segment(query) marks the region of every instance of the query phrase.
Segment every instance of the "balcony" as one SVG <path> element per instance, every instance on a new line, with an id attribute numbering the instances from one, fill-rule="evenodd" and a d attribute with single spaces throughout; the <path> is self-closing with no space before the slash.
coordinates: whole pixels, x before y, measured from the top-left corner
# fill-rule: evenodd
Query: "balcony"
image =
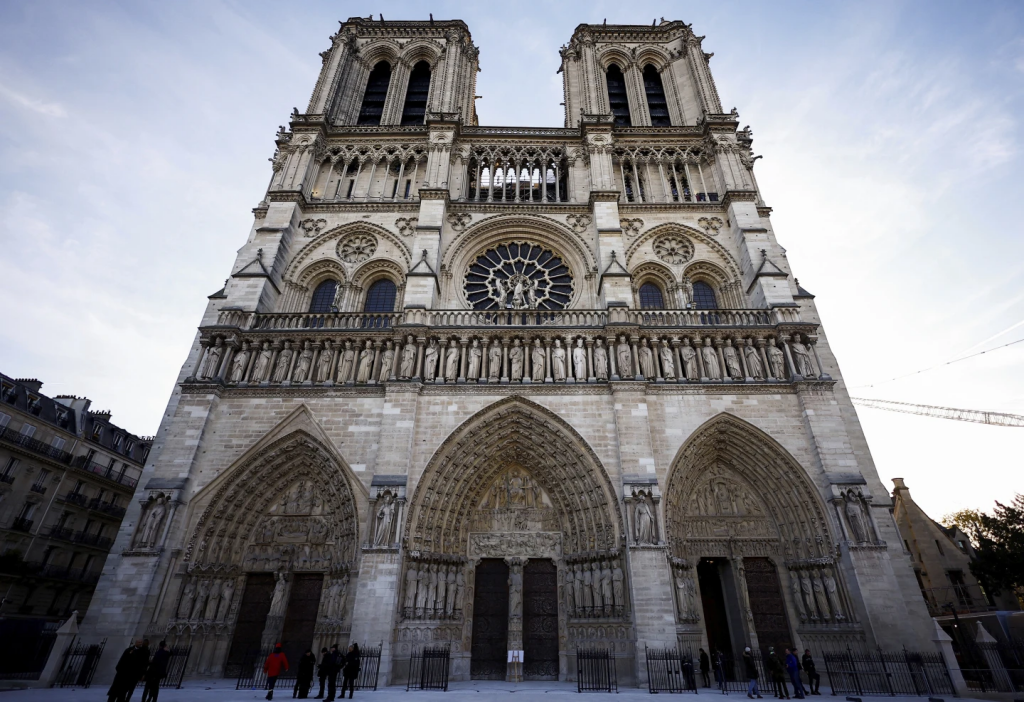
<path id="1" fill-rule="evenodd" d="M 74 461 L 74 467 L 88 472 L 129 488 L 133 488 L 137 485 L 137 480 L 128 476 L 124 471 L 117 471 L 111 466 L 105 466 L 90 460 L 85 456 L 78 456 Z"/>
<path id="2" fill-rule="evenodd" d="M 82 545 L 91 546 L 102 549 L 109 549 L 113 542 L 112 538 L 100 535 L 99 533 L 93 534 L 85 533 L 80 531 L 74 534 L 73 541 Z"/>
<path id="3" fill-rule="evenodd" d="M 0 432 L 0 441 L 15 445 L 29 451 L 66 465 L 71 463 L 72 459 L 72 454 L 48 445 L 43 442 L 24 435 L 9 428 L 4 427 Z"/>
<path id="4" fill-rule="evenodd" d="M 126 511 L 126 508 L 104 501 L 97 497 L 89 501 L 88 505 L 88 509 L 100 512 L 106 515 L 119 519 L 123 517 Z"/>
<path id="5" fill-rule="evenodd" d="M 41 495 L 46 493 L 47 489 L 46 486 L 41 483 L 36 483 L 30 486 L 30 490 Z"/>
<path id="6" fill-rule="evenodd" d="M 27 533 L 30 532 L 34 520 L 18 517 L 13 522 L 10 527 L 11 529 Z"/>
<path id="7" fill-rule="evenodd" d="M 15 481 L 15 475 L 0 475 L 0 483 L 11 484 Z"/>
<path id="8" fill-rule="evenodd" d="M 74 533 L 73 529 L 67 528 L 60 524 L 56 524 L 49 528 L 46 535 L 52 538 L 68 541 L 73 541 Z"/>
<path id="9" fill-rule="evenodd" d="M 81 507 L 86 507 L 88 500 L 85 495 L 79 492 L 71 492 L 62 496 L 58 496 L 57 499 L 68 504 L 72 504 Z"/>
<path id="10" fill-rule="evenodd" d="M 89 571 L 84 568 L 75 568 L 65 565 L 44 564 L 39 563 L 27 562 L 26 564 L 31 574 L 41 577 L 75 582 L 89 584 L 97 582 L 100 574 L 99 571 Z"/>
<path id="11" fill-rule="evenodd" d="M 929 611 L 932 617 L 951 616 L 954 610 L 959 614 L 995 611 L 997 608 L 983 588 L 977 584 L 963 584 L 921 589 Z"/>

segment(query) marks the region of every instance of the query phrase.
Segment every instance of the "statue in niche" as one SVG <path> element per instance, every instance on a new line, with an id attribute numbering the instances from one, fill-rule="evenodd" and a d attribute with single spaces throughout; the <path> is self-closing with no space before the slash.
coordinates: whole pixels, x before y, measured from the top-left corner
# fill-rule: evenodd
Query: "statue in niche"
<path id="1" fill-rule="evenodd" d="M 798 614 L 801 621 L 807 621 L 807 613 L 800 585 L 799 578 L 796 573 L 791 571 L 790 576 L 791 586 L 793 599 L 798 611 Z"/>
<path id="2" fill-rule="evenodd" d="M 575 377 L 581 381 L 585 380 L 587 376 L 586 368 L 587 364 L 587 355 L 582 338 L 576 340 L 576 345 L 572 353 L 573 368 Z"/>
<path id="3" fill-rule="evenodd" d="M 845 511 L 851 534 L 852 541 L 859 543 L 868 541 L 868 532 L 863 513 L 861 499 L 852 491 L 848 491 L 845 497 Z"/>
<path id="4" fill-rule="evenodd" d="M 594 376 L 599 380 L 608 380 L 608 363 L 607 352 L 602 339 L 598 338 L 593 352 L 594 358 Z"/>
<path id="5" fill-rule="evenodd" d="M 215 620 L 220 600 L 221 581 L 216 579 L 212 584 L 208 600 L 203 617 L 206 620 Z"/>
<path id="6" fill-rule="evenodd" d="M 696 618 L 695 597 L 693 579 L 685 569 L 677 569 L 675 575 L 675 580 L 677 599 L 681 621 L 690 621 Z"/>
<path id="7" fill-rule="evenodd" d="M 438 356 L 439 351 L 438 344 L 436 339 L 430 339 L 424 355 L 424 367 L 423 376 L 424 382 L 433 382 L 437 372 Z"/>
<path id="8" fill-rule="evenodd" d="M 455 610 L 461 610 L 461 605 L 463 601 L 464 587 L 464 575 L 461 568 L 458 568 L 456 576 L 456 585 Z"/>
<path id="9" fill-rule="evenodd" d="M 819 610 L 823 619 L 830 620 L 830 611 L 824 587 L 819 573 L 815 571 L 812 577 L 812 585 L 815 599 Z"/>
<path id="10" fill-rule="evenodd" d="M 626 379 L 634 377 L 632 354 L 631 350 L 625 336 L 620 334 L 616 352 L 618 369 L 620 378 Z"/>
<path id="11" fill-rule="evenodd" d="M 160 536 L 160 529 L 167 512 L 166 497 L 159 495 L 147 504 L 136 539 L 134 547 L 139 548 L 154 548 Z"/>
<path id="12" fill-rule="evenodd" d="M 763 365 L 758 351 L 754 346 L 752 340 L 748 338 L 745 343 L 743 351 L 749 373 L 756 380 L 764 380 L 765 378 Z"/>
<path id="13" fill-rule="evenodd" d="M 193 603 L 195 596 L 195 582 L 192 578 L 186 582 L 184 589 L 177 611 L 177 618 L 182 619 L 188 619 L 191 612 Z"/>
<path id="14" fill-rule="evenodd" d="M 333 352 L 330 341 L 328 340 L 324 342 L 324 346 L 319 356 L 314 379 L 315 382 L 322 383 L 330 379 L 330 372 L 333 359 Z"/>
<path id="15" fill-rule="evenodd" d="M 285 595 L 287 587 L 287 583 L 284 573 L 280 571 L 276 573 L 276 582 L 272 597 L 270 608 L 268 613 L 268 617 L 279 617 L 284 616 L 286 606 Z"/>
<path id="16" fill-rule="evenodd" d="M 427 580 L 427 594 L 424 606 L 425 613 L 434 611 L 437 600 L 437 564 L 430 564 L 428 569 Z"/>
<path id="17" fill-rule="evenodd" d="M 502 350 L 499 340 L 495 339 L 491 344 L 488 350 L 488 378 L 492 381 L 499 381 L 501 374 Z"/>
<path id="18" fill-rule="evenodd" d="M 405 599 L 404 606 L 407 611 L 412 612 L 416 605 L 417 589 L 419 574 L 414 563 L 410 563 L 406 573 L 405 584 Z"/>
<path id="19" fill-rule="evenodd" d="M 395 354 L 394 343 L 389 340 L 386 344 L 382 359 L 381 366 L 378 378 L 378 381 L 382 383 L 390 379 L 394 364 Z"/>
<path id="20" fill-rule="evenodd" d="M 446 353 L 445 368 L 445 380 L 448 382 L 456 382 L 459 375 L 459 353 L 458 342 L 452 338 Z"/>
<path id="21" fill-rule="evenodd" d="M 271 380 L 276 383 L 282 382 L 287 379 L 293 354 L 290 343 L 291 342 L 285 341 L 282 349 L 279 354 L 277 362 Z"/>
<path id="22" fill-rule="evenodd" d="M 293 381 L 297 383 L 305 382 L 309 377 L 312 361 L 313 352 L 309 341 L 305 341 L 303 345 L 303 349 L 300 354 L 296 364 L 296 368 L 293 377 Z"/>
<path id="23" fill-rule="evenodd" d="M 704 345 L 701 349 L 701 357 L 703 361 L 705 370 L 708 378 L 713 379 L 722 379 L 722 374 L 716 351 L 713 347 L 710 338 L 705 338 Z"/>
<path id="24" fill-rule="evenodd" d="M 209 580 L 204 579 L 199 582 L 191 613 L 189 617 L 190 621 L 194 621 L 200 619 L 204 611 L 205 605 L 209 595 L 211 584 Z"/>
<path id="25" fill-rule="evenodd" d="M 634 518 L 635 528 L 635 540 L 638 545 L 648 545 L 654 543 L 654 516 L 647 499 L 646 496 L 639 495 L 635 504 Z"/>
<path id="26" fill-rule="evenodd" d="M 613 598 L 614 594 L 612 580 L 612 572 L 608 561 L 602 561 L 601 566 L 600 585 L 606 614 L 610 614 L 615 602 Z"/>
<path id="27" fill-rule="evenodd" d="M 648 380 L 654 379 L 657 375 L 654 368 L 653 352 L 649 345 L 646 337 L 641 340 L 641 345 L 639 351 L 639 363 L 641 371 L 641 375 Z"/>
<path id="28" fill-rule="evenodd" d="M 233 383 L 241 382 L 248 364 L 250 353 L 248 341 L 243 341 L 241 350 L 235 356 L 233 360 L 229 376 L 229 381 Z"/>
<path id="29" fill-rule="evenodd" d="M 513 344 L 509 352 L 510 373 L 512 382 L 521 382 L 523 378 L 523 373 L 524 351 L 519 338 L 513 340 Z"/>
<path id="30" fill-rule="evenodd" d="M 672 381 L 676 379 L 675 372 L 673 353 L 668 341 L 663 339 L 660 345 L 659 354 L 662 370 L 662 376 L 665 380 Z"/>
<path id="31" fill-rule="evenodd" d="M 263 346 L 256 360 L 252 376 L 252 382 L 257 383 L 261 383 L 268 379 L 273 352 L 270 347 L 270 341 L 264 341 Z"/>
<path id="32" fill-rule="evenodd" d="M 590 606 L 585 602 L 584 591 L 585 582 L 580 564 L 574 565 L 574 578 L 572 582 L 576 612 L 585 611 L 585 607 Z"/>
<path id="33" fill-rule="evenodd" d="M 233 596 L 235 584 L 234 579 L 229 579 L 224 581 L 221 587 L 220 592 L 219 602 L 215 618 L 217 622 L 224 622 L 228 614 Z"/>
<path id="34" fill-rule="evenodd" d="M 383 499 L 377 511 L 377 521 L 374 539 L 374 545 L 379 546 L 390 544 L 390 537 L 394 518 L 396 510 L 396 506 L 394 498 L 390 492 L 384 494 Z"/>
<path id="35" fill-rule="evenodd" d="M 684 307 L 689 307 L 693 300 L 693 285 L 692 281 L 688 275 L 684 275 L 682 279 L 681 288 L 683 296 L 683 301 Z"/>
<path id="36" fill-rule="evenodd" d="M 531 355 L 531 375 L 533 382 L 543 382 L 545 375 L 545 368 L 546 354 L 544 349 L 541 344 L 540 338 L 534 340 L 534 346 Z"/>
<path id="37" fill-rule="evenodd" d="M 593 576 L 588 563 L 576 566 L 581 569 L 582 577 L 582 599 L 585 612 L 591 612 L 594 605 L 594 595 L 592 586 Z"/>
<path id="38" fill-rule="evenodd" d="M 554 339 L 554 347 L 551 352 L 551 362 L 552 376 L 555 382 L 565 381 L 567 376 L 566 352 L 561 343 L 561 339 Z"/>
<path id="39" fill-rule="evenodd" d="M 570 565 L 566 570 L 564 588 L 566 599 L 567 612 L 570 616 L 574 616 L 576 612 L 575 585 L 575 573 Z"/>
<path id="40" fill-rule="evenodd" d="M 452 564 L 448 569 L 446 577 L 446 598 L 445 611 L 446 615 L 450 617 L 455 609 L 457 576 L 458 567 Z"/>
<path id="41" fill-rule="evenodd" d="M 743 378 L 743 374 L 738 354 L 732 343 L 732 339 L 726 339 L 723 354 L 728 372 L 729 376 L 734 379 L 738 379 Z"/>
<path id="42" fill-rule="evenodd" d="M 479 343 L 479 339 L 474 338 L 469 349 L 467 378 L 470 380 L 476 380 L 480 378 L 482 355 L 482 350 Z"/>
<path id="43" fill-rule="evenodd" d="M 224 351 L 222 338 L 217 338 L 213 346 L 208 347 L 199 375 L 199 379 L 214 379 L 219 368 L 222 357 Z"/>
<path id="44" fill-rule="evenodd" d="M 352 346 L 352 342 L 347 339 L 344 343 L 344 349 L 341 356 L 341 360 L 339 364 L 338 377 L 338 382 L 345 383 L 351 379 L 355 364 L 356 353 Z"/>
<path id="45" fill-rule="evenodd" d="M 447 573 L 448 569 L 446 565 L 442 564 L 438 566 L 437 581 L 437 590 L 435 604 L 434 608 L 435 616 L 442 617 L 445 611 L 447 588 Z"/>
<path id="46" fill-rule="evenodd" d="M 612 584 L 614 601 L 617 606 L 624 606 L 625 602 L 624 595 L 624 574 L 617 559 L 613 559 L 612 564 Z"/>
<path id="47" fill-rule="evenodd" d="M 687 380 L 692 381 L 697 381 L 700 376 L 697 360 L 697 352 L 690 344 L 689 338 L 683 339 L 683 346 L 680 350 L 684 373 Z"/>
<path id="48" fill-rule="evenodd" d="M 374 353 L 371 340 L 367 340 L 364 347 L 360 352 L 358 366 L 356 381 L 360 383 L 367 383 L 371 377 L 374 358 Z"/>
<path id="49" fill-rule="evenodd" d="M 841 621 L 846 618 L 840 605 L 838 590 L 836 581 L 830 568 L 824 568 L 823 582 L 828 600 L 836 621 Z"/>
<path id="50" fill-rule="evenodd" d="M 601 573 L 599 564 L 595 562 L 587 565 L 587 572 L 592 572 L 590 582 L 592 589 L 592 594 L 593 610 L 595 614 L 602 614 L 604 606 L 603 591 L 601 587 Z"/>
<path id="51" fill-rule="evenodd" d="M 782 379 L 786 378 L 784 354 L 782 350 L 777 346 L 774 338 L 769 338 L 766 353 L 768 360 L 770 373 L 773 378 Z"/>
<path id="52" fill-rule="evenodd" d="M 806 603 L 811 620 L 815 621 L 819 618 L 816 610 L 814 606 L 813 588 L 809 574 L 804 570 L 800 575 L 801 590 L 803 594 L 803 599 Z"/>
<path id="53" fill-rule="evenodd" d="M 427 600 L 429 581 L 429 564 L 419 564 L 416 593 L 416 617 L 423 616 L 427 605 Z"/>
<path id="54" fill-rule="evenodd" d="M 806 378 L 815 378 L 816 374 L 814 372 L 810 354 L 808 347 L 801 343 L 799 334 L 795 334 L 790 343 L 791 351 L 792 349 L 796 370 L 796 372 Z"/>
<path id="55" fill-rule="evenodd" d="M 399 373 L 400 380 L 407 380 L 415 376 L 415 369 L 417 353 L 417 348 L 414 342 L 414 337 L 409 335 L 403 348 Z"/>

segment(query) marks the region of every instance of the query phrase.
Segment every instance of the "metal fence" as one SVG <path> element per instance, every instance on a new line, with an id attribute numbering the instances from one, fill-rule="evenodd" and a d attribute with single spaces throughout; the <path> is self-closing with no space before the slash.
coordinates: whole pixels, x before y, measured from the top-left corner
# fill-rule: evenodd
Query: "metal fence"
<path id="1" fill-rule="evenodd" d="M 414 652 L 410 659 L 409 677 L 407 684 L 407 690 L 440 690 L 447 691 L 448 687 L 450 660 L 450 643 L 442 646 L 425 647 L 418 653 Z"/>
<path id="2" fill-rule="evenodd" d="M 615 662 L 608 649 L 592 648 L 576 648 L 578 692 L 618 692 Z"/>
<path id="3" fill-rule="evenodd" d="M 749 679 L 746 672 L 746 664 L 742 658 L 737 659 L 730 655 L 714 652 L 711 657 L 715 680 L 715 684 L 723 694 L 731 692 L 746 692 L 749 684 Z M 758 674 L 758 684 L 762 691 L 770 690 L 772 683 L 769 677 L 765 673 L 765 668 L 762 656 L 759 651 L 752 651 L 751 655 Z"/>
<path id="4" fill-rule="evenodd" d="M 884 651 L 880 648 L 872 652 L 855 652 L 849 649 L 845 651 L 826 651 L 823 656 L 833 695 L 909 695 L 924 696 L 956 694 L 946 664 L 940 653 L 927 653 L 906 651 Z"/>
<path id="5" fill-rule="evenodd" d="M 378 680 L 382 647 L 382 642 L 376 647 L 360 647 L 360 672 L 356 682 L 355 689 L 360 690 L 376 690 L 378 685 Z"/>
<path id="6" fill-rule="evenodd" d="M 106 639 L 104 638 L 99 644 L 84 644 L 73 640 L 64 652 L 60 670 L 52 686 L 61 688 L 70 687 L 79 687 L 86 688 L 90 686 L 99 661 L 105 647 Z"/>
<path id="7" fill-rule="evenodd" d="M 59 623 L 41 623 L 32 620 L 0 619 L 0 680 L 18 679 L 23 680 L 38 680 L 47 661 L 56 639 L 56 630 Z"/>
<path id="8" fill-rule="evenodd" d="M 191 651 L 191 645 L 187 646 L 172 646 L 168 650 L 170 657 L 167 663 L 167 675 L 160 682 L 160 688 L 171 688 L 180 689 L 184 674 Z"/>
<path id="9" fill-rule="evenodd" d="M 653 649 L 645 647 L 645 651 L 648 679 L 648 688 L 651 695 L 662 692 L 675 693 L 681 693 L 687 691 L 697 692 L 697 688 L 692 654 L 688 651 L 681 651 L 675 648 Z"/>
<path id="10" fill-rule="evenodd" d="M 1024 692 L 1024 641 L 1017 639 L 986 643 L 972 642 L 966 645 L 960 644 L 957 651 L 962 673 L 969 690 L 986 693 L 991 692 Z"/>
<path id="11" fill-rule="evenodd" d="M 264 663 L 269 655 L 274 651 L 274 647 L 252 648 L 246 652 L 240 665 L 236 686 L 236 690 L 248 689 L 253 690 L 262 690 L 266 688 L 267 682 L 267 677 L 264 667 Z M 277 688 L 283 690 L 287 686 L 282 683 L 294 683 L 297 677 L 297 665 L 291 665 L 287 671 L 282 671 L 277 678 Z"/>

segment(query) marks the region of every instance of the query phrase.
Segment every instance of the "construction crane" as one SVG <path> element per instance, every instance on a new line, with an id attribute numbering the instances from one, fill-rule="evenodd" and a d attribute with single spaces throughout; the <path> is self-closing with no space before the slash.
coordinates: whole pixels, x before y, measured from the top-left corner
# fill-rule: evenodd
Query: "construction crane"
<path id="1" fill-rule="evenodd" d="M 1014 414 L 916 404 L 884 400 L 851 397 L 853 403 L 860 406 L 897 412 L 939 418 L 1009 427 L 1024 427 L 1024 416 Z"/>

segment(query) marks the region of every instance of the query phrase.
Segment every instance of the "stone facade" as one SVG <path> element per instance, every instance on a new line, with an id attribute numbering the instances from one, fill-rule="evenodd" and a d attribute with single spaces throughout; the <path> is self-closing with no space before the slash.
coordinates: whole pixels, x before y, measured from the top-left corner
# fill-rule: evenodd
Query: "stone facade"
<path id="1" fill-rule="evenodd" d="M 527 676 L 574 678 L 576 646 L 603 645 L 615 654 L 621 680 L 643 682 L 642 647 L 676 645 L 742 650 L 743 645 L 928 647 L 933 628 L 812 298 L 794 279 L 752 174 L 751 131 L 721 107 L 698 36 L 682 21 L 650 27 L 580 25 L 562 52 L 567 118 L 563 129 L 477 127 L 473 104 L 477 51 L 462 21 L 390 22 L 350 19 L 333 38 L 309 106 L 278 133 L 270 184 L 225 288 L 212 295 L 143 476 L 143 493 L 129 513 L 84 625 L 87 634 L 124 641 L 136 634 L 194 644 L 193 673 L 229 674 L 247 648 L 291 636 L 295 645 L 383 641 L 382 676 L 402 682 L 412 654 L 429 642 L 452 643 L 454 678 L 504 676 L 505 650 L 524 650 Z M 166 534 L 134 543 L 149 520 L 148 494 L 169 499 Z"/>

